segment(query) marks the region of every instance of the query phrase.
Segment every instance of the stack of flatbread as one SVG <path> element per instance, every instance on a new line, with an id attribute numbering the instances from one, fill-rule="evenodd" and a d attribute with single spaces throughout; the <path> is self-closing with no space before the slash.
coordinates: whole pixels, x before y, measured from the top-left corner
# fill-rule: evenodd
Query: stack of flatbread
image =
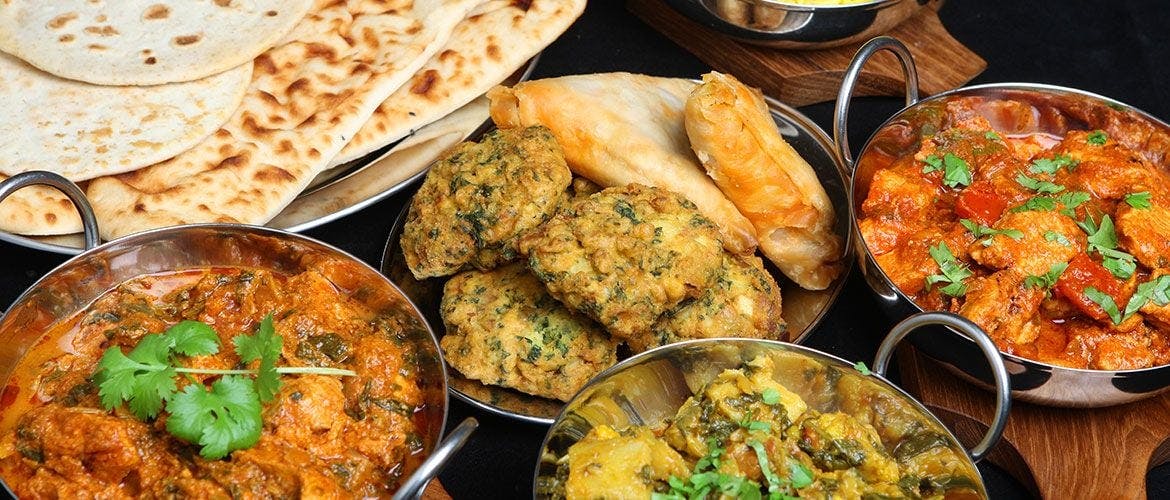
<path id="1" fill-rule="evenodd" d="M 368 155 L 428 127 L 466 122 L 469 109 L 487 115 L 478 97 L 510 75 L 563 32 L 583 11 L 586 0 L 125 0 L 121 2 L 5 0 L 0 15 L 0 178 L 29 170 L 50 170 L 82 184 L 107 239 L 162 226 L 202 222 L 267 223 L 283 211 L 322 171 Z M 68 199 L 50 188 L 33 187 L 18 192 L 0 204 L 0 230 L 30 235 L 66 234 L 80 231 L 80 220 Z M 417 136 L 439 137 L 439 130 Z M 413 147 L 415 157 L 428 148 Z"/>

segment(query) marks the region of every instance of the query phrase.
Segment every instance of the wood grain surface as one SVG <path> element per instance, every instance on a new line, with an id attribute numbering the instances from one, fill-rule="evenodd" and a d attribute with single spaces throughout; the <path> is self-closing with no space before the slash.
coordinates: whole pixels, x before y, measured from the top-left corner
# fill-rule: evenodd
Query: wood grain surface
<path id="1" fill-rule="evenodd" d="M 988 458 L 1018 479 L 1036 495 L 1049 499 L 1085 498 L 1134 499 L 1146 498 L 1146 475 L 1149 469 L 1170 460 L 1170 393 L 1122 406 L 1092 409 L 1051 408 L 1014 401 L 1003 439 Z M 974 444 L 981 438 L 994 410 L 994 399 L 991 393 L 959 379 L 939 364 L 919 354 L 911 347 L 902 347 L 898 353 L 903 387 L 938 414 L 966 445 Z"/>
<path id="2" fill-rule="evenodd" d="M 786 50 L 757 46 L 736 41 L 720 33 L 695 23 L 665 4 L 663 0 L 628 0 L 627 8 L 648 24 L 717 70 L 728 73 L 789 105 L 801 106 L 835 99 L 845 70 L 861 43 L 820 50 Z M 986 68 L 986 61 L 957 41 L 946 31 L 933 8 L 923 8 L 911 18 L 897 26 L 888 34 L 902 40 L 913 54 L 919 73 L 921 93 L 930 95 L 962 86 Z M 900 66 L 892 55 L 884 52 L 876 55 L 865 67 L 854 95 L 861 96 L 902 96 L 904 86 Z"/>

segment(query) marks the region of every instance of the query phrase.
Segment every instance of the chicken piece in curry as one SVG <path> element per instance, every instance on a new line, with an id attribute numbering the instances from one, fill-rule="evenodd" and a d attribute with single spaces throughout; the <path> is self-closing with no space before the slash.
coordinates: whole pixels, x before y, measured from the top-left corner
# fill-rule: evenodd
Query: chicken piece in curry
<path id="1" fill-rule="evenodd" d="M 490 384 L 513 388 L 529 394 L 567 401 L 590 379 L 616 362 L 617 343 L 598 325 L 588 318 L 574 313 L 549 295 L 543 284 L 519 262 L 489 271 L 466 271 L 448 280 L 445 286 L 440 310 L 446 331 L 441 343 L 445 359 L 464 376 Z"/>
<path id="2" fill-rule="evenodd" d="M 315 270 L 291 276 L 250 268 L 205 268 L 135 278 L 116 287 L 79 314 L 56 325 L 22 359 L 6 386 L 0 431 L 0 476 L 21 498 L 130 498 L 134 497 L 269 498 L 317 497 L 340 498 L 389 497 L 406 474 L 422 460 L 427 402 L 418 381 L 418 354 L 408 338 L 425 327 L 398 311 L 376 311 L 343 293 L 343 286 Z M 151 341 L 166 338 L 157 334 L 183 321 L 197 321 L 215 331 L 207 341 L 220 346 L 216 354 L 180 356 L 184 370 L 231 370 L 251 367 L 233 346 L 243 332 L 254 332 L 268 314 L 278 342 L 273 346 L 277 365 L 322 372 L 322 368 L 347 369 L 356 375 L 343 377 L 304 373 L 280 376 L 280 387 L 262 407 L 257 441 L 220 459 L 207 459 L 200 443 L 178 438 L 169 429 L 181 412 L 174 404 L 185 391 L 214 400 L 226 376 L 184 373 L 170 380 L 178 390 L 154 418 L 137 418 L 135 398 L 110 410 L 105 405 L 110 377 L 97 370 L 114 351 L 146 364 L 150 354 L 135 354 Z M 239 392 L 224 397 L 200 428 L 208 440 L 208 429 L 225 429 L 231 438 L 240 428 L 230 426 L 243 397 Z"/>
<path id="3" fill-rule="evenodd" d="M 612 334 L 623 340 L 647 333 L 660 315 L 687 299 L 698 297 L 715 282 L 721 269 L 723 250 L 718 229 L 714 223 L 702 215 L 694 204 L 680 195 L 658 188 L 633 184 L 623 187 L 608 188 L 585 198 L 575 198 L 565 209 L 520 242 L 521 251 L 527 255 L 529 267 L 555 298 L 598 321 Z"/>
<path id="4" fill-rule="evenodd" d="M 608 425 L 595 426 L 560 459 L 551 489 L 552 497 L 572 499 L 597 498 L 943 498 L 962 499 L 982 497 L 977 473 L 958 446 L 941 428 L 918 415 L 910 404 L 858 373 L 844 373 L 833 367 L 817 368 L 797 377 L 808 386 L 800 389 L 829 393 L 822 402 L 808 401 L 776 380 L 779 374 L 799 367 L 779 368 L 773 356 L 761 355 L 739 368 L 722 371 L 683 404 L 676 414 L 655 427 L 635 426 L 616 429 Z M 825 402 L 836 408 L 813 407 Z"/>
<path id="5" fill-rule="evenodd" d="M 541 125 L 525 128 L 499 129 L 489 133 L 479 143 L 463 142 L 432 167 L 411 203 L 401 239 L 401 246 L 409 268 L 417 279 L 450 275 L 468 267 L 487 270 L 516 259 L 517 241 L 523 234 L 548 220 L 566 199 L 571 176 L 559 146 L 549 130 Z"/>
<path id="6" fill-rule="evenodd" d="M 1125 110 L 1075 108 L 1064 113 L 1033 102 L 977 96 L 958 96 L 925 105 L 878 132 L 858 171 L 874 172 L 859 217 L 860 232 L 883 272 L 906 294 L 924 308 L 957 312 L 979 324 L 1004 352 L 1055 365 L 1104 370 L 1138 369 L 1170 363 L 1170 326 L 1164 313 L 1170 302 L 1170 179 L 1162 153 L 1145 151 L 1154 133 L 1128 119 Z M 1100 129 L 1079 129 L 1077 117 L 1109 116 Z"/>
<path id="7" fill-rule="evenodd" d="M 675 308 L 666 312 L 655 322 L 650 331 L 627 338 L 627 343 L 635 353 L 656 347 L 688 339 L 723 337 L 756 338 L 782 340 L 786 332 L 785 323 L 781 315 L 781 289 L 758 256 L 738 256 L 726 251 L 722 257 L 722 267 L 714 285 L 706 289 L 699 297 L 685 301 Z"/>

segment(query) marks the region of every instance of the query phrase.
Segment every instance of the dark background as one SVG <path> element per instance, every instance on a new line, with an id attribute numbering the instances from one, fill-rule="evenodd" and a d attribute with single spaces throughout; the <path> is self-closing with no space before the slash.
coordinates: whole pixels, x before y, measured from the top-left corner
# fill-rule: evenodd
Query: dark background
<path id="1" fill-rule="evenodd" d="M 988 61 L 988 68 L 972 82 L 1035 82 L 1073 87 L 1109 96 L 1167 120 L 1170 112 L 1170 3 L 1163 0 L 1126 1 L 1016 0 L 950 0 L 939 12 L 944 24 L 957 39 Z M 710 68 L 627 12 L 621 0 L 593 0 L 580 20 L 544 52 L 533 78 L 579 73 L 618 71 L 695 78 Z M 473 414 L 482 424 L 471 440 L 440 477 L 454 498 L 530 498 L 532 475 L 545 428 L 482 414 L 452 399 L 451 425 Z M 825 323 L 805 343 L 849 359 L 871 359 L 881 336 L 892 323 L 884 317 L 855 271 Z M 306 233 L 310 236 L 334 244 L 377 267 L 393 221 L 404 200 L 400 195 Z M 0 306 L 7 307 L 32 283 L 67 258 L 0 242 Z M 857 149 L 878 125 L 902 106 L 899 98 L 857 98 L 851 112 L 850 143 Z M 993 465 L 980 464 L 992 498 L 1025 497 L 1022 486 Z M 1149 498 L 1170 498 L 1170 466 L 1156 467 L 1149 476 Z M 800 108 L 825 130 L 831 130 L 832 102 Z M 1147 457 L 1117 457 L 1121 460 L 1147 461 Z"/>

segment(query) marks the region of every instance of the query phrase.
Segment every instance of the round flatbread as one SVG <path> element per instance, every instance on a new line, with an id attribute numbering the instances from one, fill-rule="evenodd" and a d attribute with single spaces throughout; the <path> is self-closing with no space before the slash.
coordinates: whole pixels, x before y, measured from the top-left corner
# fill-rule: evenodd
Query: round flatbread
<path id="1" fill-rule="evenodd" d="M 292 29 L 313 4 L 312 0 L 124 0 L 114 2 L 84 0 L 6 0 L 0 11 L 0 50 L 14 55 L 49 73 L 66 78 L 104 85 L 149 85 L 198 80 L 239 66 L 272 47 Z"/>
<path id="2" fill-rule="evenodd" d="M 11 175 L 30 170 L 49 170 L 74 181 L 130 171 L 166 160 L 199 143 L 226 122 L 240 104 L 251 77 L 252 66 L 247 64 L 202 80 L 148 87 L 126 86 L 100 86 L 59 78 L 39 70 L 14 57 L 0 53 L 0 105 L 5 111 L 0 117 L 0 173 Z"/>

